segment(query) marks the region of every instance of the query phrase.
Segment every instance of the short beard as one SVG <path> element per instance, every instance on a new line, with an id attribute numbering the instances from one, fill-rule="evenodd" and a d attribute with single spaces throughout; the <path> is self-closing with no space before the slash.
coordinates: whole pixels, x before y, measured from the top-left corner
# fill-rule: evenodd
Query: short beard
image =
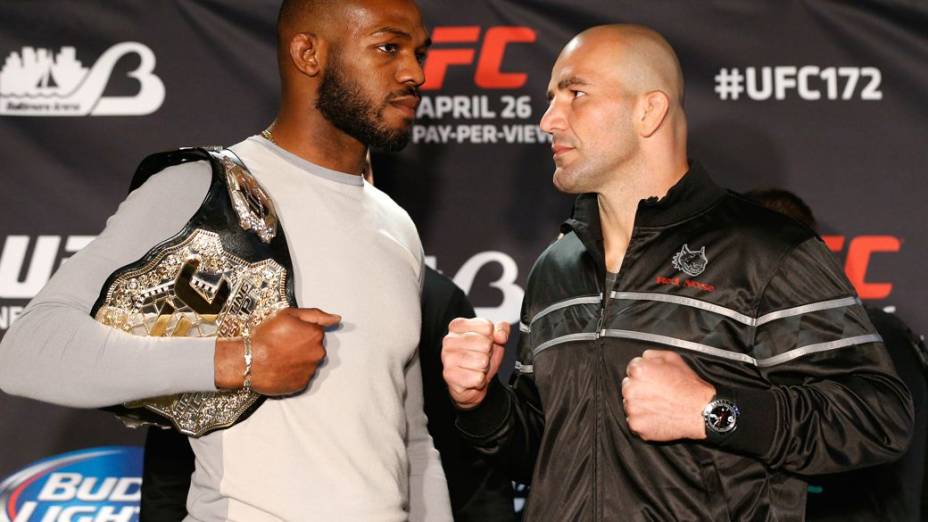
<path id="1" fill-rule="evenodd" d="M 332 53 L 330 64 L 326 67 L 322 81 L 318 89 L 316 108 L 335 127 L 369 147 L 379 151 L 392 152 L 401 150 L 410 142 L 412 125 L 399 129 L 391 129 L 383 125 L 383 112 L 390 98 L 385 101 L 379 108 L 375 109 L 370 101 L 363 96 L 361 87 L 353 80 L 345 76 L 341 71 L 339 55 Z M 416 89 L 410 88 L 414 94 Z M 397 95 L 410 94 L 405 92 Z"/>

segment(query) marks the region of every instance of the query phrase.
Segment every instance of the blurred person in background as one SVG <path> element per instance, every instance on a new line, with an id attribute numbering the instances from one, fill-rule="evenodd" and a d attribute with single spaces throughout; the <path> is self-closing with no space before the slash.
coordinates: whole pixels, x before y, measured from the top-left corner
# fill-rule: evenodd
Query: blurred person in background
<path id="1" fill-rule="evenodd" d="M 894 462 L 848 472 L 809 477 L 810 482 L 807 509 L 807 520 L 815 522 L 872 521 L 913 522 L 923 520 L 921 513 L 925 487 L 924 475 L 928 440 L 928 380 L 928 355 L 923 339 L 916 335 L 897 315 L 871 305 L 865 305 L 868 316 L 881 337 L 899 376 L 908 388 L 912 396 L 915 418 L 912 439 L 908 450 Z M 802 199 L 793 193 L 782 189 L 772 188 L 748 191 L 745 195 L 765 207 L 779 212 L 816 231 L 818 227 L 812 210 Z"/>

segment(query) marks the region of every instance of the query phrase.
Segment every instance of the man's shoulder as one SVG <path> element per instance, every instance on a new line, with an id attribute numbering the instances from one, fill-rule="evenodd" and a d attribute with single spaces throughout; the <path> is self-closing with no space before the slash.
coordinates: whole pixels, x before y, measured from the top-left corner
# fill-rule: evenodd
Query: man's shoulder
<path id="1" fill-rule="evenodd" d="M 170 204 L 180 199 L 185 201 L 189 195 L 201 199 L 206 193 L 212 179 L 212 168 L 207 160 L 171 164 L 148 174 L 142 179 L 137 178 L 129 185 L 129 190 L 135 198 L 142 197 L 160 199 L 163 203 Z"/>
<path id="2" fill-rule="evenodd" d="M 767 208 L 740 194 L 729 191 L 711 213 L 716 224 L 718 232 L 750 246 L 756 252 L 782 252 L 787 251 L 817 236 L 816 232 L 803 224 L 779 212 Z"/>
<path id="3" fill-rule="evenodd" d="M 593 281 L 595 274 L 595 265 L 592 257 L 586 254 L 586 249 L 579 237 L 572 230 L 560 236 L 543 251 L 536 260 L 530 271 L 524 297 L 526 309 L 532 315 L 556 301 L 581 296 L 588 296 L 597 287 Z"/>
<path id="4" fill-rule="evenodd" d="M 562 270 L 575 268 L 577 263 L 581 262 L 582 256 L 586 249 L 582 242 L 575 232 L 569 231 L 558 236 L 557 239 L 547 246 L 537 258 L 532 271 L 537 272 L 548 270 Z"/>
<path id="5" fill-rule="evenodd" d="M 208 186 L 213 176 L 210 154 L 205 147 L 180 147 L 175 149 L 148 154 L 141 159 L 132 176 L 127 192 L 131 193 L 144 186 L 146 187 L 145 192 L 153 192 L 162 193 L 166 191 L 179 191 L 183 193 L 193 190 L 200 192 L 198 188 Z"/>

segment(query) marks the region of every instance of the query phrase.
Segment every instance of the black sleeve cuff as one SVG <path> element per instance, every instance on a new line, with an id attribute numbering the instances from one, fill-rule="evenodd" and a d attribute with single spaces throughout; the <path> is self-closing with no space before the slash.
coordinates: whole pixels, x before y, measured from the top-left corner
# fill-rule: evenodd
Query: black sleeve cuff
<path id="1" fill-rule="evenodd" d="M 456 427 L 466 438 L 474 440 L 488 439 L 498 432 L 506 425 L 510 412 L 512 399 L 505 386 L 498 379 L 494 378 L 489 385 L 486 396 L 481 404 L 471 410 L 458 410 L 455 423 Z"/>
<path id="2" fill-rule="evenodd" d="M 778 413 L 775 393 L 768 389 L 742 388 L 731 388 L 716 386 L 716 398 L 732 400 L 740 410 L 735 431 L 721 434 L 706 428 L 707 442 L 720 448 L 758 458 L 762 458 L 768 455 L 773 444 L 778 426 Z"/>

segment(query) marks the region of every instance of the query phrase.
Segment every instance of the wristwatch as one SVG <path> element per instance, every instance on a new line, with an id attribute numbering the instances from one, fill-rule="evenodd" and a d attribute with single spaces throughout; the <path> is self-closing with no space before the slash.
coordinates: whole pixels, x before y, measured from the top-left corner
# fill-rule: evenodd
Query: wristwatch
<path id="1" fill-rule="evenodd" d="M 741 411 L 737 404 L 732 400 L 716 395 L 716 397 L 706 405 L 703 411 L 707 437 L 711 439 L 723 435 L 728 434 L 736 430 L 737 426 L 737 421 Z"/>

